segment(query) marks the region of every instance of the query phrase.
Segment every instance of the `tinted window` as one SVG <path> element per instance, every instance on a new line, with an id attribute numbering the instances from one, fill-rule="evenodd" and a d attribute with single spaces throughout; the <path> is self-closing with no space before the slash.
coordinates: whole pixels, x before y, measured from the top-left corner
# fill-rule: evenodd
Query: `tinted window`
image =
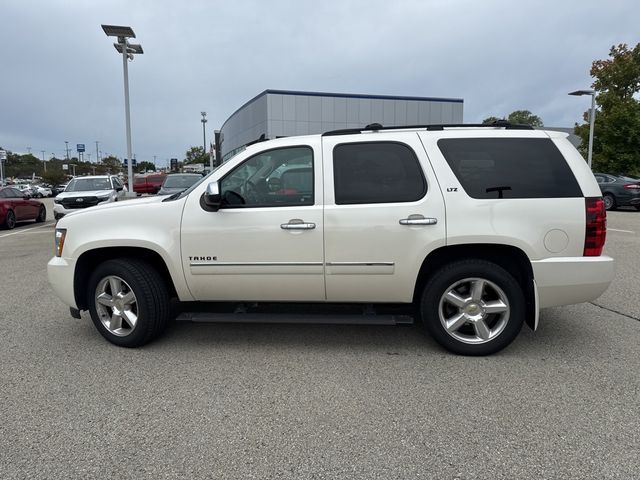
<path id="1" fill-rule="evenodd" d="M 221 182 L 221 191 L 224 207 L 252 207 L 313 205 L 314 201 L 313 180 L 313 156 L 312 149 L 308 147 L 290 147 L 263 152 L 248 159 L 225 176 Z"/>
<path id="2" fill-rule="evenodd" d="M 583 197 L 580 188 L 564 158 L 550 139 L 526 138 L 463 138 L 459 139 L 442 139 L 437 142 L 446 160 L 469 197 L 482 199 L 509 198 L 546 198 Z"/>
<path id="3" fill-rule="evenodd" d="M 399 202 L 409 202 L 418 200 L 426 194 L 426 182 L 421 168 L 413 150 L 407 146 L 399 143 L 383 142 L 370 142 L 338 145 L 334 148 L 333 156 L 335 195 L 336 204 L 388 203 Z"/>

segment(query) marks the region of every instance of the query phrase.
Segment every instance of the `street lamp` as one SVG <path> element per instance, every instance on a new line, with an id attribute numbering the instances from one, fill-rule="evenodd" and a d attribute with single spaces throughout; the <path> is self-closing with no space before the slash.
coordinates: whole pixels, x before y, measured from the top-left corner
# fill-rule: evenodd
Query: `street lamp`
<path id="1" fill-rule="evenodd" d="M 206 146 L 206 134 L 205 125 L 207 122 L 206 117 L 207 113 L 203 111 L 201 113 L 202 117 L 201 122 L 202 122 L 203 130 L 203 152 L 205 155 L 207 151 Z"/>
<path id="2" fill-rule="evenodd" d="M 595 111 L 595 90 L 578 90 L 570 93 L 568 95 L 576 96 L 591 95 L 592 99 L 591 98 L 590 122 L 589 138 L 588 147 L 588 165 L 591 170 L 592 164 L 592 159 L 593 141 L 594 133 Z"/>
<path id="3" fill-rule="evenodd" d="M 125 112 L 127 148 L 128 169 L 128 183 L 129 195 L 135 195 L 133 188 L 132 152 L 131 137 L 129 99 L 128 70 L 127 59 L 133 60 L 135 54 L 144 54 L 143 50 L 140 44 L 129 44 L 127 38 L 135 38 L 135 34 L 130 26 L 101 25 L 103 30 L 107 36 L 112 36 L 117 37 L 118 42 L 113 44 L 117 51 L 122 54 L 124 78 Z"/>

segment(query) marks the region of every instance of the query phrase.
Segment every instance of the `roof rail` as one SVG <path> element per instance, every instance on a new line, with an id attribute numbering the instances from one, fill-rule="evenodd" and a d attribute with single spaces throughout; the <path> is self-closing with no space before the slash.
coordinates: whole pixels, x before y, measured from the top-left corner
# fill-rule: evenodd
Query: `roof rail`
<path id="1" fill-rule="evenodd" d="M 244 145 L 245 147 L 248 146 L 256 144 L 262 142 L 268 141 L 270 139 L 267 139 L 265 134 L 263 133 L 262 133 L 259 138 L 250 142 L 249 142 Z"/>
<path id="2" fill-rule="evenodd" d="M 354 128 L 329 131 L 322 134 L 322 136 L 333 136 L 354 134 L 358 134 L 367 131 L 391 130 L 410 129 L 425 129 L 428 131 L 434 131 L 443 130 L 447 128 L 465 128 L 463 127 L 474 128 L 486 127 L 495 128 L 504 128 L 508 130 L 533 130 L 533 126 L 520 124 L 512 124 L 505 120 L 499 120 L 489 124 L 440 124 L 418 125 L 407 125 L 383 126 L 378 123 L 369 124 L 363 128 Z"/>

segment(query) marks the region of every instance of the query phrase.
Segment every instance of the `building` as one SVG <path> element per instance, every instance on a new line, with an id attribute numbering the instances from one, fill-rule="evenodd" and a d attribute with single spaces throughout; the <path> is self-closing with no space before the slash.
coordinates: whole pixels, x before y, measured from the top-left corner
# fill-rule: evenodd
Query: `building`
<path id="1" fill-rule="evenodd" d="M 222 125 L 217 143 L 218 153 L 224 161 L 263 135 L 266 139 L 288 136 L 315 134 L 338 129 L 363 127 L 372 123 L 379 123 L 386 126 L 393 125 L 455 124 L 463 122 L 463 99 L 396 96 L 265 90 L 235 111 Z"/>

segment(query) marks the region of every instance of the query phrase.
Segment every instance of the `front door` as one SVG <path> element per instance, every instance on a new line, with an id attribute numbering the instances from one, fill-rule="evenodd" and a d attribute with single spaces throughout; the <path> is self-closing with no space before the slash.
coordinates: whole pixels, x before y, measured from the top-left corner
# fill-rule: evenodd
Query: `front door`
<path id="1" fill-rule="evenodd" d="M 186 280 L 193 296 L 201 301 L 324 301 L 322 164 L 319 140 L 313 140 L 300 146 L 270 149 L 249 157 L 218 180 L 224 206 L 217 212 L 206 212 L 200 205 L 200 195 L 194 193 L 189 195 L 184 211 L 181 231 L 182 259 Z"/>
<path id="2" fill-rule="evenodd" d="M 325 170 L 325 241 L 326 287 L 328 301 L 391 302 L 412 302 L 415 283 L 423 261 L 430 252 L 445 245 L 446 222 L 443 196 L 423 146 L 415 132 L 389 134 L 382 131 L 368 134 L 323 137 L 323 151 Z"/>

